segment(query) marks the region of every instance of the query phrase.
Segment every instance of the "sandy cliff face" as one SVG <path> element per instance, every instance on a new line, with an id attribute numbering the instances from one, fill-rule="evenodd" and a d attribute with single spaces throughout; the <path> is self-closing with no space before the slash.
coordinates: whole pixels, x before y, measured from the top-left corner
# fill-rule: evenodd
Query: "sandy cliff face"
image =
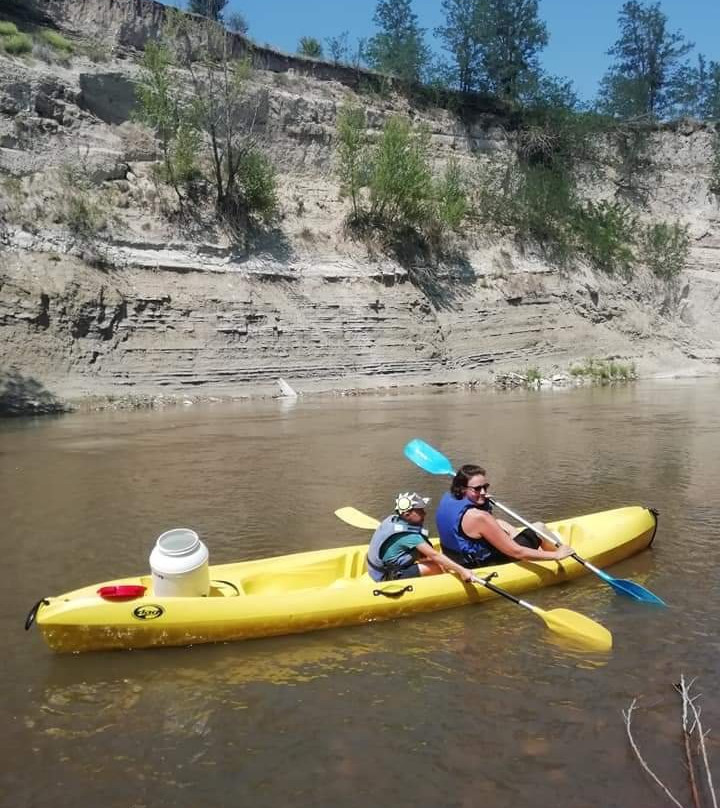
<path id="1" fill-rule="evenodd" d="M 142 394 L 239 395 L 273 390 L 276 377 L 284 376 L 300 390 L 485 379 L 489 371 L 537 366 L 548 371 L 582 357 L 625 357 L 647 372 L 711 372 L 720 360 L 720 215 L 717 201 L 709 191 L 711 133 L 698 124 L 657 132 L 653 142 L 654 165 L 648 215 L 688 222 L 694 240 L 689 265 L 673 289 L 641 272 L 629 283 L 576 266 L 560 272 L 535 256 L 476 232 L 468 234 L 462 260 L 442 266 L 401 266 L 345 238 L 342 223 L 347 203 L 340 202 L 333 172 L 336 116 L 339 106 L 352 92 L 358 75 L 260 50 L 253 82 L 263 132 L 281 176 L 282 219 L 263 241 L 241 252 L 209 221 L 192 233 L 165 218 L 150 172 L 155 145 L 129 120 L 134 102 L 132 82 L 138 71 L 133 50 L 161 24 L 158 4 L 125 0 L 55 1 L 43 4 L 70 31 L 100 36 L 112 59 L 99 64 L 77 55 L 66 65 L 0 56 L 0 149 L 2 236 L 0 247 L 0 370 L 12 368 L 63 396 Z M 501 119 L 482 109 L 464 124 L 445 110 L 409 108 L 407 100 L 367 98 L 369 124 L 378 130 L 389 115 L 401 111 L 429 124 L 437 163 L 455 154 L 470 172 L 485 153 L 510 147 Z M 68 227 L 68 204 L 73 192 L 71 166 L 79 166 L 101 204 L 108 226 L 96 240 L 79 236 Z"/>

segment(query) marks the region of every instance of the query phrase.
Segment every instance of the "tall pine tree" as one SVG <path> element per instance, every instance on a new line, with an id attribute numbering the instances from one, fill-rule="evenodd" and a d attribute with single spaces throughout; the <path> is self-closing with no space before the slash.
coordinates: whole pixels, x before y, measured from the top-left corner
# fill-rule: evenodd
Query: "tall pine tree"
<path id="1" fill-rule="evenodd" d="M 616 59 L 601 83 L 600 106 L 606 112 L 621 118 L 662 118 L 671 111 L 673 100 L 673 87 L 678 73 L 682 67 L 681 61 L 693 47 L 680 32 L 668 31 L 668 19 L 660 9 L 660 2 L 644 5 L 636 0 L 630 0 L 623 5 L 619 15 L 620 37 L 607 53 Z"/>
<path id="2" fill-rule="evenodd" d="M 445 24 L 436 28 L 435 32 L 451 56 L 451 62 L 446 71 L 451 84 L 465 93 L 478 89 L 482 73 L 482 37 L 481 22 L 482 0 L 442 0 L 442 9 L 445 15 Z"/>
<path id="3" fill-rule="evenodd" d="M 419 82 L 429 62 L 430 53 L 424 39 L 424 30 L 419 27 L 416 14 L 412 11 L 411 0 L 378 0 L 373 20 L 380 30 L 367 44 L 366 57 L 369 65 L 380 72 L 396 76 L 406 82 Z"/>
<path id="4" fill-rule="evenodd" d="M 547 44 L 549 39 L 546 25 L 539 17 L 538 0 L 480 0 L 480 35 L 482 46 L 482 69 L 486 88 L 506 100 L 516 101 L 536 84 L 541 73 L 537 55 Z"/>

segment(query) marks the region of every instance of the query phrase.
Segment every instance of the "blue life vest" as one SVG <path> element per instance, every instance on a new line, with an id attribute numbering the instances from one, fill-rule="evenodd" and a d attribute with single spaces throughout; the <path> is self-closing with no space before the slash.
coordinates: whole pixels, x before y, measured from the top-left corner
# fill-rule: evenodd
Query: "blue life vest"
<path id="1" fill-rule="evenodd" d="M 367 557 L 368 565 L 368 572 L 371 578 L 376 581 L 384 580 L 394 571 L 408 567 L 415 563 L 415 558 L 411 553 L 407 553 L 392 562 L 384 562 L 381 557 L 393 541 L 403 534 L 418 534 L 427 540 L 428 532 L 424 527 L 413 525 L 407 522 L 398 515 L 391 515 L 381 522 L 370 541 Z"/>
<path id="2" fill-rule="evenodd" d="M 483 539 L 471 539 L 463 532 L 461 524 L 464 514 L 474 507 L 491 513 L 492 505 L 486 501 L 481 507 L 467 498 L 457 499 L 449 492 L 444 494 L 439 503 L 436 514 L 436 520 L 442 551 L 449 554 L 451 558 L 462 557 L 462 563 L 471 568 L 481 565 L 494 556 L 497 552 L 492 545 Z"/>

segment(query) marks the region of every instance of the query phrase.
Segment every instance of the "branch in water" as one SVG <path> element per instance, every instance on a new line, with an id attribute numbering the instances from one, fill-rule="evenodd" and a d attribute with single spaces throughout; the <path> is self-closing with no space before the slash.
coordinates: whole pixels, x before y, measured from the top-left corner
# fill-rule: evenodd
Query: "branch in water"
<path id="1" fill-rule="evenodd" d="M 625 720 L 626 731 L 631 747 L 642 767 L 653 780 L 664 792 L 677 808 L 686 808 L 674 796 L 659 778 L 652 770 L 642 756 L 632 734 L 631 728 L 632 712 L 636 709 L 637 699 L 633 699 L 627 711 L 621 711 Z"/>

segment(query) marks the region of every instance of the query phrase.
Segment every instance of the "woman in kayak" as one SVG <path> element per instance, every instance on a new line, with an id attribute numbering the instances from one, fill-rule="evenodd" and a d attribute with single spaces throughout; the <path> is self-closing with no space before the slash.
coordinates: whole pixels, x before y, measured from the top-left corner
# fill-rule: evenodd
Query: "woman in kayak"
<path id="1" fill-rule="evenodd" d="M 492 504 L 488 496 L 489 484 L 485 469 L 469 463 L 458 470 L 451 484 L 450 491 L 443 496 L 438 506 L 436 520 L 443 553 L 451 559 L 469 568 L 473 568 L 512 561 L 532 561 L 561 560 L 573 554 L 573 549 L 565 544 L 556 547 L 529 528 L 515 528 L 505 521 L 497 519 L 492 515 Z M 540 530 L 548 530 L 541 522 L 534 525 Z"/>
<path id="2" fill-rule="evenodd" d="M 434 549 L 428 539 L 428 531 L 423 527 L 429 498 L 424 498 L 415 492 L 397 495 L 394 513 L 381 522 L 370 541 L 367 558 L 369 575 L 374 581 L 393 580 L 438 574 L 449 571 L 455 572 L 464 582 L 470 582 L 475 578 L 469 570 Z"/>

